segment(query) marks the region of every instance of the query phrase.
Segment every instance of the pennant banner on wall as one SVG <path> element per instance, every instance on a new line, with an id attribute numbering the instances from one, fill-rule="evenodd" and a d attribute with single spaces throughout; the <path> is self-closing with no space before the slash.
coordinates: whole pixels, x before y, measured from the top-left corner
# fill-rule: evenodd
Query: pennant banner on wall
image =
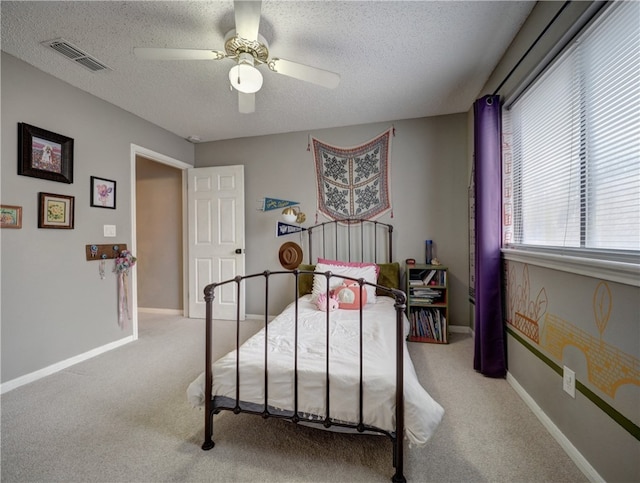
<path id="1" fill-rule="evenodd" d="M 283 200 L 272 198 L 265 197 L 262 201 L 262 211 L 268 211 L 277 209 L 281 209 L 290 206 L 295 206 L 301 204 L 295 201 Z"/>
<path id="2" fill-rule="evenodd" d="M 316 172 L 317 190 L 317 208 L 319 212 L 331 219 L 357 218 L 374 219 L 392 209 L 389 190 L 391 135 L 394 130 L 393 126 L 381 135 L 357 147 L 343 148 L 329 145 L 311 137 Z"/>
<path id="3" fill-rule="evenodd" d="M 288 235 L 304 231 L 307 229 L 300 226 L 292 225 L 282 222 L 277 222 L 276 233 L 277 237 Z"/>

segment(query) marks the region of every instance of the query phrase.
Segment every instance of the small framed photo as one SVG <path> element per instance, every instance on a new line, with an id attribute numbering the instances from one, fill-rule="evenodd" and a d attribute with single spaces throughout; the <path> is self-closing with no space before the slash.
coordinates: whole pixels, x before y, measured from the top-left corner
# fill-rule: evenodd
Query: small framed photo
<path id="1" fill-rule="evenodd" d="M 0 228 L 14 228 L 18 229 L 22 228 L 22 206 L 0 205 Z"/>
<path id="2" fill-rule="evenodd" d="M 69 229 L 74 229 L 74 196 L 68 196 L 41 192 L 39 195 L 39 207 L 38 228 Z"/>
<path id="3" fill-rule="evenodd" d="M 73 155 L 74 139 L 58 134 L 24 123 L 18 123 L 18 174 L 33 177 L 71 184 L 73 180 Z"/>
<path id="4" fill-rule="evenodd" d="M 115 209 L 116 207 L 116 181 L 91 176 L 90 180 L 91 196 L 90 206 L 95 207 Z"/>

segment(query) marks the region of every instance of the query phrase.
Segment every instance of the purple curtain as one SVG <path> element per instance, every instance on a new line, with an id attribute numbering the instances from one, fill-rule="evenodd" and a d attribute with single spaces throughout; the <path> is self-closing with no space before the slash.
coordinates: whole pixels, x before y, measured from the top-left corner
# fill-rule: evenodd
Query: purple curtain
<path id="1" fill-rule="evenodd" d="M 475 234 L 476 238 L 475 271 L 475 338 L 474 369 L 488 377 L 506 377 L 506 359 L 504 329 L 502 312 L 501 261 L 501 111 L 499 95 L 488 95 L 474 102 L 474 135 L 475 209 Z"/>

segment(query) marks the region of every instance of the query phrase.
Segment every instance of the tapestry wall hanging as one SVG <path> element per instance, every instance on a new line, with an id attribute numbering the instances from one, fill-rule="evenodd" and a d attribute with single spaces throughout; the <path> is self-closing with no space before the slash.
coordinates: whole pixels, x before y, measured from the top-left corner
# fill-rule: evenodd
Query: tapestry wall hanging
<path id="1" fill-rule="evenodd" d="M 391 134 L 395 132 L 392 127 L 379 136 L 359 146 L 344 148 L 329 145 L 311 137 L 316 173 L 317 193 L 317 210 L 329 219 L 338 220 L 347 218 L 374 219 L 392 210 L 390 198 L 390 158 Z"/>

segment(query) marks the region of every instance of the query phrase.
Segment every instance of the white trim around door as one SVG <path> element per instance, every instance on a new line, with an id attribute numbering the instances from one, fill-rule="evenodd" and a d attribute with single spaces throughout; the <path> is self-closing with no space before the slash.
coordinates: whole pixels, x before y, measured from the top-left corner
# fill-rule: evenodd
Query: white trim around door
<path id="1" fill-rule="evenodd" d="M 192 165 L 165 155 L 131 143 L 131 153 L 130 157 L 131 173 L 131 250 L 133 254 L 137 253 L 136 216 L 136 157 L 141 156 L 156 162 L 171 166 L 182 170 L 183 196 L 183 246 L 186 246 L 186 230 L 187 216 L 186 211 L 187 207 L 186 200 L 186 170 L 193 167 Z M 137 314 L 138 310 L 137 293 L 137 274 L 135 270 L 131 271 L 132 308 L 132 316 L 133 340 L 138 340 L 138 318 Z M 187 287 L 186 270 L 185 271 L 186 259 L 183 253 L 183 287 Z M 183 312 L 188 305 L 187 288 L 183 292 Z"/>

